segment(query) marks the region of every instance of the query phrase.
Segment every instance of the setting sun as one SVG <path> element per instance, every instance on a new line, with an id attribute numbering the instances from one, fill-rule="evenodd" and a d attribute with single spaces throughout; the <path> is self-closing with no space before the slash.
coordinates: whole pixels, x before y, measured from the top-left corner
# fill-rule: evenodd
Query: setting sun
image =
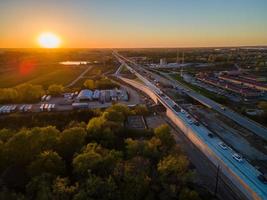
<path id="1" fill-rule="evenodd" d="M 48 32 L 46 33 L 42 33 L 38 38 L 38 42 L 41 47 L 46 48 L 55 48 L 59 47 L 61 42 L 60 38 L 56 35 L 52 33 L 48 33 Z"/>

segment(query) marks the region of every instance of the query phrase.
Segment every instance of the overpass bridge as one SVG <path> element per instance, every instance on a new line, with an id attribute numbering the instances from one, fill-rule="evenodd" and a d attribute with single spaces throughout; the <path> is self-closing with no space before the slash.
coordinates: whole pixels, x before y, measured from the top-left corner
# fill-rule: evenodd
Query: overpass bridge
<path id="1" fill-rule="evenodd" d="M 169 97 L 165 94 L 157 87 L 152 83 L 140 74 L 125 62 L 125 60 L 115 54 L 115 56 L 120 62 L 122 64 L 128 68 L 131 73 L 135 74 L 143 83 L 133 80 L 125 78 L 118 76 L 121 80 L 144 92 L 156 103 L 161 103 L 166 109 L 166 115 L 174 124 L 178 126 L 191 142 L 195 144 L 202 152 L 215 166 L 219 166 L 221 171 L 238 189 L 247 199 L 267 199 L 267 185 L 264 184 L 257 178 L 260 173 L 257 169 L 253 167 L 250 163 L 245 160 L 243 162 L 239 162 L 233 159 L 232 155 L 236 152 L 229 148 L 226 150 L 220 148 L 218 144 L 223 141 L 220 138 L 216 137 L 211 138 L 208 136 L 210 132 L 206 127 L 200 124 L 194 123 L 192 115 L 188 120 L 188 113 L 181 107 L 177 104 Z"/>

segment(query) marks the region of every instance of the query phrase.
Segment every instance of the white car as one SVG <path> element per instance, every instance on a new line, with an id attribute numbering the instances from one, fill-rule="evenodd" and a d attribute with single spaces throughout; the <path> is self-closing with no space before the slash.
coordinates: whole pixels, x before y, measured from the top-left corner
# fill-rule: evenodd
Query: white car
<path id="1" fill-rule="evenodd" d="M 240 154 L 234 153 L 232 156 L 236 161 L 241 162 L 243 161 L 242 156 L 238 155 Z"/>
<path id="2" fill-rule="evenodd" d="M 218 145 L 224 150 L 228 149 L 227 148 L 226 144 L 222 143 L 224 142 L 219 142 Z"/>
<path id="3" fill-rule="evenodd" d="M 181 113 L 185 114 L 185 110 L 181 109 Z"/>

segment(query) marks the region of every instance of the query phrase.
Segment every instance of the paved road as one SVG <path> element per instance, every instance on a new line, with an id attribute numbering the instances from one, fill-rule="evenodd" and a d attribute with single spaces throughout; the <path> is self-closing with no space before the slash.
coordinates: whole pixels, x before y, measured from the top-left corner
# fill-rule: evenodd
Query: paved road
<path id="1" fill-rule="evenodd" d="M 120 72 L 122 69 L 124 65 L 122 64 L 121 64 L 114 74 L 117 78 L 119 76 Z"/>
<path id="2" fill-rule="evenodd" d="M 216 183 L 217 167 L 198 149 L 171 121 L 165 116 L 165 120 L 175 131 L 174 136 L 176 141 L 182 148 L 184 150 L 196 169 L 197 175 L 197 183 L 206 188 L 214 195 L 216 188 Z M 235 200 L 243 200 L 247 198 L 241 194 L 236 186 L 232 184 L 232 183 L 224 174 L 219 171 L 218 176 L 218 183 L 217 192 L 216 196 L 220 199 Z"/>
<path id="3" fill-rule="evenodd" d="M 66 86 L 64 87 L 71 87 L 72 86 L 82 78 L 83 78 L 83 77 L 92 67 L 93 66 L 88 66 L 78 77 L 69 84 Z"/>
<path id="4" fill-rule="evenodd" d="M 224 108 L 226 109 L 222 109 L 222 105 L 221 105 L 210 99 L 198 93 L 187 87 L 183 84 L 179 82 L 172 77 L 168 74 L 163 74 L 166 76 L 175 83 L 176 86 L 185 90 L 183 91 L 189 96 L 215 110 L 221 114 L 229 118 L 252 132 L 262 138 L 266 140 L 267 140 L 267 128 L 264 127 L 256 122 L 249 119 L 237 113 L 226 107 Z"/>

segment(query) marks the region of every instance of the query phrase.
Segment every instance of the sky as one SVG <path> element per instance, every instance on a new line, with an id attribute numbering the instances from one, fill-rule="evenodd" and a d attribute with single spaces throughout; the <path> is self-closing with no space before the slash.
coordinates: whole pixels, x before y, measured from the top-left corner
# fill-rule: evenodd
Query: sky
<path id="1" fill-rule="evenodd" d="M 43 32 L 51 32 L 56 34 L 61 38 L 62 42 L 61 47 L 66 48 L 121 48 L 166 47 L 181 47 L 238 46 L 267 45 L 267 0 L 0 0 L 0 48 L 31 48 L 38 47 L 37 38 Z"/>

